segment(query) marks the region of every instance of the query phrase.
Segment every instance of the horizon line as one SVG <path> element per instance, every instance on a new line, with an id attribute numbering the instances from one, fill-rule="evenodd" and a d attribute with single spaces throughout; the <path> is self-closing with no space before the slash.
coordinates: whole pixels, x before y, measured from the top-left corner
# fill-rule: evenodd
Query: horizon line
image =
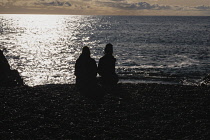
<path id="1" fill-rule="evenodd" d="M 55 13 L 51 14 L 42 14 L 26 13 L 22 13 L 18 14 L 14 13 L 0 13 L 0 15 L 58 15 L 69 16 L 73 15 L 71 16 L 145 16 L 158 17 L 162 17 L 160 16 L 165 17 L 210 17 L 210 14 L 209 16 L 207 15 L 128 15 L 124 14 L 126 15 L 109 14 L 91 14 L 93 15 L 85 14 L 53 14 Z"/>

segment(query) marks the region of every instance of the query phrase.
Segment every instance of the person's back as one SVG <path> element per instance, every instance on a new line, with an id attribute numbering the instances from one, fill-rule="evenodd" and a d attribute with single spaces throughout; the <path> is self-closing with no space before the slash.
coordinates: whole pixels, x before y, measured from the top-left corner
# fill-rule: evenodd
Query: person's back
<path id="1" fill-rule="evenodd" d="M 102 79 L 102 83 L 106 85 L 116 85 L 118 81 L 118 77 L 116 73 L 115 72 L 115 64 L 116 60 L 112 54 L 113 53 L 113 49 L 112 44 L 107 44 L 105 48 L 105 55 L 101 58 L 100 58 L 98 66 L 98 72 Z"/>
<path id="2" fill-rule="evenodd" d="M 83 49 L 82 53 L 78 59 L 76 61 L 75 68 L 76 84 L 77 88 L 80 90 L 84 90 L 90 88 L 94 88 L 94 87 L 96 84 L 97 67 L 95 60 L 90 57 L 90 53 L 89 48 L 85 46 Z"/>
<path id="3" fill-rule="evenodd" d="M 113 56 L 109 54 L 105 54 L 102 58 L 100 58 L 99 62 L 98 71 L 99 75 L 103 76 L 101 77 L 108 76 L 112 76 L 110 75 L 115 74 L 115 64 L 116 60 Z"/>

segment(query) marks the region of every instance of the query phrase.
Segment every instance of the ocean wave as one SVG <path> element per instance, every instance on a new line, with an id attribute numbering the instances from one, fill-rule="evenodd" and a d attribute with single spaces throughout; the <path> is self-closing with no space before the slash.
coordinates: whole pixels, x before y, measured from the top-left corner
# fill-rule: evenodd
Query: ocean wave
<path id="1" fill-rule="evenodd" d="M 91 56 L 98 62 L 103 53 L 104 48 L 107 43 L 112 43 L 114 46 L 114 54 L 117 59 L 116 70 L 122 80 L 133 81 L 158 81 L 172 81 L 186 83 L 186 79 L 198 79 L 210 72 L 210 60 L 209 35 L 210 29 L 209 22 L 209 18 L 195 17 L 190 18 L 184 17 L 140 17 L 118 16 L 68 16 L 56 15 L 48 16 L 32 15 L 28 16 L 24 15 L 1 15 L 0 28 L 1 35 L 0 40 L 0 49 L 6 49 L 4 53 L 8 59 L 12 67 L 18 70 L 28 85 L 63 83 L 69 83 L 74 82 L 75 78 L 74 73 L 74 67 L 75 61 L 80 54 L 83 46 L 89 46 L 91 50 Z"/>

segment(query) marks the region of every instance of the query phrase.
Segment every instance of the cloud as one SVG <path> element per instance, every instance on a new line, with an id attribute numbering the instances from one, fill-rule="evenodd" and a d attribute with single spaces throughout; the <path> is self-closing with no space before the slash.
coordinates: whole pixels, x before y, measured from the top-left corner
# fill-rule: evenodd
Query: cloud
<path id="1" fill-rule="evenodd" d="M 50 6 L 65 7 L 69 7 L 73 5 L 69 2 L 67 1 L 69 0 L 26 0 L 28 1 L 24 0 L 2 0 L 2 2 L 0 2 L 1 7 L 2 6 L 15 7 L 13 6 L 24 7 L 22 6 L 27 7 L 31 7 L 29 8 L 40 6 Z"/>
<path id="2" fill-rule="evenodd" d="M 119 3 L 111 2 L 98 2 L 102 5 L 105 5 L 109 7 L 117 8 L 127 10 L 146 10 L 144 9 L 151 10 L 168 10 L 174 8 L 170 6 L 165 5 L 167 6 L 162 5 L 154 4 L 153 5 L 146 2 L 132 3 L 127 3 L 123 2 Z M 111 0 L 114 1 L 125 1 L 123 0 Z"/>
<path id="3" fill-rule="evenodd" d="M 105 2 L 101 1 L 97 2 L 102 6 L 106 6 L 109 7 L 116 8 L 124 10 L 165 10 L 182 11 L 194 11 L 198 10 L 203 11 L 210 10 L 210 6 L 202 6 L 192 7 L 188 6 L 172 5 L 165 5 L 155 4 L 151 4 L 147 2 L 143 2 L 133 3 L 131 2 L 129 3 L 124 0 L 113 0 Z"/>
<path id="4" fill-rule="evenodd" d="M 135 3 L 129 6 L 129 5 L 126 7 L 124 8 L 132 9 L 143 10 L 141 9 L 155 10 L 161 10 L 165 9 L 163 10 L 172 9 L 171 6 L 161 6 L 157 4 L 152 5 L 146 2 L 138 2 L 140 3 Z"/>
<path id="5" fill-rule="evenodd" d="M 140 0 L 26 0 L 0 0 L 0 13 L 18 13 L 18 11 L 25 11 L 21 13 L 25 13 L 39 13 L 50 13 L 57 14 L 55 13 L 66 14 L 99 14 L 105 15 L 103 14 L 118 15 L 148 15 L 152 14 L 161 15 L 187 15 L 185 14 L 192 15 L 209 15 L 210 8 L 209 3 L 206 3 L 206 0 L 200 0 L 199 2 L 203 1 L 201 6 L 194 2 L 197 0 L 179 0 L 179 2 L 174 0 L 142 0 L 140 3 Z"/>
<path id="6" fill-rule="evenodd" d="M 195 9 L 205 11 L 210 10 L 210 6 L 205 6 L 204 5 L 200 6 L 194 7 Z"/>
<path id="7" fill-rule="evenodd" d="M 22 0 L 4 0 L 4 2 L 3 2 L 5 7 L 14 7 L 15 6 L 20 7 L 24 6 L 29 7 L 30 6 L 34 6 L 34 1 L 30 0 L 26 1 Z"/>
<path id="8" fill-rule="evenodd" d="M 68 2 L 63 2 L 55 0 L 57 1 L 49 1 L 41 0 L 38 2 L 33 3 L 36 5 L 47 6 L 64 6 L 69 7 L 67 6 L 72 6 L 72 4 Z"/>
<path id="9" fill-rule="evenodd" d="M 117 2 L 122 1 L 126 1 L 124 0 L 110 0 L 113 1 L 119 1 Z"/>

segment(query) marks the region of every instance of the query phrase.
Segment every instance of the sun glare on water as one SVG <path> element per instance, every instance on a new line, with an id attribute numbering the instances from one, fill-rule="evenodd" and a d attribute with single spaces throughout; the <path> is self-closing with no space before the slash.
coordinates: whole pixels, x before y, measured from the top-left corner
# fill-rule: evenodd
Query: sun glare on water
<path id="1" fill-rule="evenodd" d="M 46 15 L 4 15 L 4 24 L 8 26 L 4 30 L 4 46 L 7 50 L 6 55 L 12 67 L 13 68 L 18 70 L 23 78 L 25 83 L 30 86 L 48 84 L 55 83 L 72 83 L 74 80 L 74 68 L 75 54 L 79 53 L 80 50 L 76 48 L 72 48 L 73 46 L 72 35 L 71 33 L 75 32 L 76 28 L 75 24 L 75 20 L 80 20 L 73 17 L 75 16 L 71 16 L 65 17 L 66 16 Z M 65 23 L 65 18 L 72 18 L 70 23 Z"/>

